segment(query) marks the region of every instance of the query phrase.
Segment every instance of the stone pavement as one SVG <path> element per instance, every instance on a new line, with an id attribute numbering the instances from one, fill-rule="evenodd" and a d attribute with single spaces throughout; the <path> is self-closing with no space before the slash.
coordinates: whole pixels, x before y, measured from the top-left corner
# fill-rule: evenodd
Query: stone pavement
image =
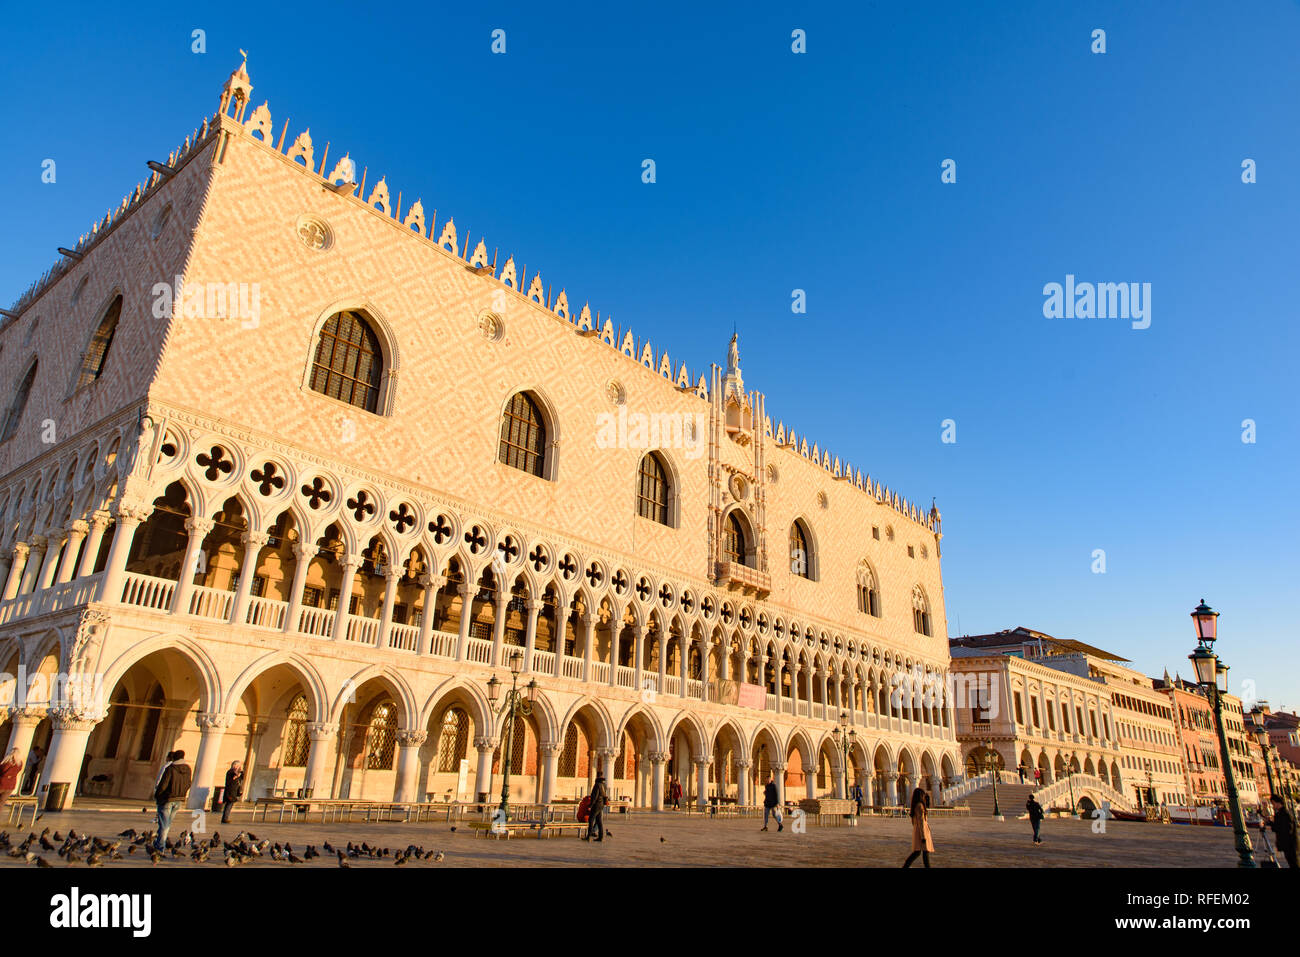
<path id="1" fill-rule="evenodd" d="M 299 856 L 308 845 L 366 843 L 395 850 L 414 844 L 446 853 L 443 863 L 413 862 L 406 867 L 581 866 L 899 867 L 910 850 L 910 825 L 906 819 L 863 818 L 858 827 L 809 825 L 802 835 L 791 830 L 760 832 L 760 819 L 715 819 L 669 812 L 611 816 L 612 836 L 602 844 L 583 842 L 575 837 L 491 839 L 473 836 L 464 822 L 453 833 L 448 822 L 396 823 L 237 823 L 221 826 L 216 815 L 208 815 L 208 828 L 228 840 L 244 829 L 272 842 L 290 842 Z M 1232 867 L 1236 864 L 1231 829 L 1107 821 L 1105 833 L 1094 833 L 1090 822 L 1054 818 L 1043 822 L 1044 845 L 1033 847 L 1027 821 L 937 817 L 930 823 L 936 849 L 931 864 L 937 867 L 1075 867 L 1120 866 Z M 64 836 L 70 828 L 108 838 L 129 827 L 140 831 L 153 828 L 153 815 L 134 811 L 76 811 L 44 815 L 37 825 L 37 834 L 47 825 Z M 258 860 L 242 867 L 337 867 L 333 856 L 298 865 Z M 124 861 L 108 863 L 105 869 L 150 863 L 138 850 Z M 353 867 L 394 867 L 390 860 L 353 860 Z M 191 822 L 188 812 L 180 812 L 171 834 L 179 835 Z M 0 867 L 33 867 L 23 861 L 0 854 Z M 158 867 L 196 866 L 187 858 L 163 861 Z M 54 866 L 65 866 L 53 852 L 41 852 Z M 9 829 L 16 844 L 30 829 Z"/>

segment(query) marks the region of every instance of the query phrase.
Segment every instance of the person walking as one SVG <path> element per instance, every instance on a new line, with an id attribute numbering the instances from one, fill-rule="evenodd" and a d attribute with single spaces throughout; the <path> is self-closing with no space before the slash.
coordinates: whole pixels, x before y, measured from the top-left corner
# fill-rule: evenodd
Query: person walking
<path id="1" fill-rule="evenodd" d="M 1026 808 L 1033 831 L 1033 844 L 1038 845 L 1043 843 L 1040 836 L 1040 829 L 1041 823 L 1044 817 L 1044 811 L 1041 805 L 1031 794 L 1026 801 Z"/>
<path id="2" fill-rule="evenodd" d="M 852 794 L 853 799 L 856 805 L 856 812 L 859 817 L 862 813 L 863 805 L 863 792 L 860 784 L 855 783 L 853 787 Z"/>
<path id="3" fill-rule="evenodd" d="M 221 823 L 228 823 L 233 806 L 242 798 L 244 775 L 242 763 L 236 760 L 232 763 L 225 776 L 225 784 L 222 797 L 222 812 Z"/>
<path id="4" fill-rule="evenodd" d="M 1041 768 L 1034 768 L 1034 775 L 1035 785 L 1040 786 L 1042 782 L 1042 772 Z"/>
<path id="5" fill-rule="evenodd" d="M 930 799 L 927 792 L 918 787 L 912 792 L 910 813 L 912 824 L 912 851 L 902 867 L 909 868 L 917 857 L 921 855 L 925 869 L 930 867 L 930 854 L 933 850 L 932 838 L 928 823 L 928 808 Z"/>
<path id="6" fill-rule="evenodd" d="M 671 802 L 674 809 L 680 810 L 681 806 L 681 799 L 683 791 L 680 780 L 673 776 L 671 788 Z"/>
<path id="7" fill-rule="evenodd" d="M 175 813 L 187 795 L 193 779 L 192 769 L 184 761 L 184 750 L 178 750 L 171 753 L 172 760 L 165 768 L 155 789 L 154 795 L 157 808 L 158 831 L 154 843 L 155 850 L 164 851 L 167 838 Z"/>
<path id="8" fill-rule="evenodd" d="M 43 750 L 38 746 L 34 746 L 29 753 L 20 790 L 21 794 L 33 794 L 38 783 L 44 755 Z"/>
<path id="9" fill-rule="evenodd" d="M 779 807 L 777 787 L 775 781 L 774 774 L 770 773 L 768 780 L 765 785 L 764 802 L 764 822 L 761 831 L 768 832 L 768 821 L 770 816 L 775 818 L 778 825 L 778 832 L 783 831 L 783 818 Z"/>
<path id="10" fill-rule="evenodd" d="M 16 747 L 9 750 L 0 766 L 0 810 L 4 807 L 7 800 L 17 787 L 19 774 L 23 766 L 19 756 L 19 751 Z"/>
<path id="11" fill-rule="evenodd" d="M 1019 784 L 1024 785 L 1026 778 L 1026 766 L 1022 763 L 1019 764 L 1017 769 L 1019 778 Z"/>
<path id="12" fill-rule="evenodd" d="M 1294 820 L 1285 807 L 1285 803 L 1281 796 L 1275 794 L 1270 798 L 1273 805 L 1273 815 L 1270 827 L 1273 831 L 1275 836 L 1274 842 L 1279 850 L 1283 853 L 1291 869 L 1297 869 L 1297 837 Z"/>
<path id="13" fill-rule="evenodd" d="M 596 779 L 590 796 L 588 830 L 582 839 L 602 842 L 606 834 L 603 818 L 604 811 L 608 803 L 609 796 L 603 775 L 598 775 Z M 599 836 L 593 837 L 597 832 Z"/>

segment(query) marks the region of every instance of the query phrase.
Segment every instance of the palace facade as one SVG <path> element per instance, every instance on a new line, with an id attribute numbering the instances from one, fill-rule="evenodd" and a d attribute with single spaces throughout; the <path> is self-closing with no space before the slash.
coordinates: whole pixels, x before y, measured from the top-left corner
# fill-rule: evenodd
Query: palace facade
<path id="1" fill-rule="evenodd" d="M 481 799 L 501 787 L 504 724 L 489 694 L 490 678 L 532 686 L 532 711 L 516 723 L 508 749 L 513 799 L 540 802 L 577 797 L 602 769 L 617 795 L 658 808 L 673 777 L 691 800 L 755 801 L 770 773 L 791 797 L 837 794 L 859 782 L 870 804 L 900 804 L 915 785 L 938 791 L 962 775 L 951 700 L 937 509 L 922 510 L 768 415 L 763 393 L 745 388 L 735 336 L 726 362 L 698 374 L 529 273 L 392 190 L 348 155 L 275 128 L 266 103 L 249 113 L 252 82 L 242 65 L 223 88 L 219 109 L 6 312 L 0 335 L 0 380 L 8 389 L 0 442 L 0 668 L 13 677 L 0 742 L 47 749 L 38 788 L 66 782 L 74 795 L 147 797 L 167 750 L 184 747 L 197 772 L 190 803 L 202 803 L 233 759 L 247 763 L 248 798 L 287 793 L 402 801 Z"/>

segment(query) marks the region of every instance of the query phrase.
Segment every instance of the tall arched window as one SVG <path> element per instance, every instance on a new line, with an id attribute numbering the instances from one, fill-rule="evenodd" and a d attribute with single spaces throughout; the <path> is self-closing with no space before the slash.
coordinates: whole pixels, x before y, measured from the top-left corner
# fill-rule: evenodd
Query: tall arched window
<path id="1" fill-rule="evenodd" d="M 790 526 L 789 537 L 790 566 L 793 574 L 806 579 L 811 578 L 810 569 L 811 555 L 807 537 L 801 523 L 797 520 Z"/>
<path id="2" fill-rule="evenodd" d="M 723 548 L 725 557 L 731 562 L 744 565 L 748 551 L 745 532 L 740 520 L 734 511 L 728 515 L 724 528 L 724 537 Z"/>
<path id="3" fill-rule="evenodd" d="M 287 711 L 283 752 L 283 767 L 306 767 L 310 748 L 310 737 L 307 726 L 308 716 L 308 703 L 305 694 L 298 694 L 292 701 Z"/>
<path id="4" fill-rule="evenodd" d="M 390 700 L 381 703 L 375 707 L 369 724 L 366 743 L 367 755 L 366 767 L 370 770 L 392 770 L 397 728 L 397 716 L 396 705 Z"/>
<path id="5" fill-rule="evenodd" d="M 379 412 L 379 395 L 383 369 L 383 357 L 378 338 L 365 318 L 356 312 L 346 311 L 330 317 L 320 330 L 309 383 L 312 390 L 343 401 L 373 413 Z"/>
<path id="6" fill-rule="evenodd" d="M 450 708 L 444 717 L 438 745 L 437 772 L 458 772 L 461 759 L 466 755 L 468 743 L 468 715 L 460 708 Z"/>
<path id="7" fill-rule="evenodd" d="M 913 591 L 914 631 L 926 636 L 931 636 L 931 626 L 928 602 L 921 588 L 917 586 Z"/>
<path id="8" fill-rule="evenodd" d="M 857 579 L 859 611 L 874 617 L 881 617 L 879 592 L 875 575 L 873 569 L 864 561 L 859 564 Z"/>
<path id="9" fill-rule="evenodd" d="M 121 313 L 123 299 L 119 294 L 111 303 L 93 335 L 82 365 L 77 387 L 80 388 L 93 382 L 101 376 Z"/>
<path id="10" fill-rule="evenodd" d="M 657 454 L 650 452 L 642 457 L 639 470 L 638 495 L 637 499 L 638 515 L 665 525 L 669 524 L 668 510 L 669 496 L 669 486 L 667 470 Z"/>
<path id="11" fill-rule="evenodd" d="M 0 433 L 0 442 L 6 441 L 15 434 L 24 411 L 33 385 L 38 366 L 38 362 L 34 360 L 20 383 L 7 413 L 3 429 Z"/>
<path id="12" fill-rule="evenodd" d="M 512 396 L 503 414 L 500 436 L 499 460 L 510 466 L 540 477 L 544 476 L 546 440 L 546 426 L 538 405 L 527 393 L 519 392 Z"/>

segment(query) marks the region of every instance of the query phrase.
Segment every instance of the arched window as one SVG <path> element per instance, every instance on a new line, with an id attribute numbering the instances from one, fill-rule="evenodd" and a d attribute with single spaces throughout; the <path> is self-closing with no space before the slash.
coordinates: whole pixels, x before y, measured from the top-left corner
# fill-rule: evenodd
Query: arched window
<path id="1" fill-rule="evenodd" d="M 913 589 L 913 602 L 914 630 L 918 633 L 927 636 L 931 635 L 930 613 L 928 603 L 922 590 L 918 586 Z"/>
<path id="2" fill-rule="evenodd" d="M 790 567 L 793 574 L 806 579 L 811 579 L 810 569 L 811 555 L 807 537 L 801 522 L 797 520 L 790 526 L 789 537 Z"/>
<path id="3" fill-rule="evenodd" d="M 858 603 L 860 612 L 876 617 L 881 617 L 879 591 L 874 571 L 865 560 L 859 563 L 857 579 Z"/>
<path id="4" fill-rule="evenodd" d="M 747 564 L 746 559 L 748 551 L 745 532 L 740 520 L 734 511 L 728 515 L 724 528 L 724 541 L 723 545 L 724 553 L 728 561 L 738 564 Z"/>
<path id="5" fill-rule="evenodd" d="M 537 403 L 527 393 L 519 392 L 512 396 L 503 415 L 501 426 L 499 456 L 500 461 L 510 466 L 540 477 L 544 476 L 546 437 L 546 425 Z"/>
<path id="6" fill-rule="evenodd" d="M 383 372 L 383 357 L 378 338 L 368 322 L 357 312 L 345 311 L 330 317 L 320 331 L 309 383 L 312 390 L 348 403 L 373 413 L 378 413 L 380 385 Z"/>
<path id="7" fill-rule="evenodd" d="M 95 332 L 83 361 L 77 387 L 80 388 L 93 382 L 101 376 L 121 313 L 123 299 L 119 294 L 111 303 Z"/>
<path id="8" fill-rule="evenodd" d="M 3 428 L 0 432 L 0 442 L 6 441 L 16 433 L 30 394 L 39 363 L 34 360 L 19 385 L 7 414 Z"/>
<path id="9" fill-rule="evenodd" d="M 367 755 L 366 767 L 370 770 L 392 770 L 397 728 L 397 714 L 395 704 L 390 700 L 381 703 L 375 707 L 369 724 L 366 743 Z"/>
<path id="10" fill-rule="evenodd" d="M 292 701 L 287 711 L 283 752 L 283 767 L 306 767 L 310 748 L 310 737 L 307 726 L 308 716 L 308 704 L 306 696 L 300 693 Z"/>
<path id="11" fill-rule="evenodd" d="M 657 454 L 650 452 L 643 456 L 640 462 L 637 504 L 640 516 L 665 525 L 669 524 L 668 510 L 669 496 L 668 472 Z"/>
<path id="12" fill-rule="evenodd" d="M 443 720 L 441 733 L 438 744 L 437 772 L 458 772 L 461 759 L 465 756 L 468 744 L 468 715 L 457 707 L 448 710 Z"/>

